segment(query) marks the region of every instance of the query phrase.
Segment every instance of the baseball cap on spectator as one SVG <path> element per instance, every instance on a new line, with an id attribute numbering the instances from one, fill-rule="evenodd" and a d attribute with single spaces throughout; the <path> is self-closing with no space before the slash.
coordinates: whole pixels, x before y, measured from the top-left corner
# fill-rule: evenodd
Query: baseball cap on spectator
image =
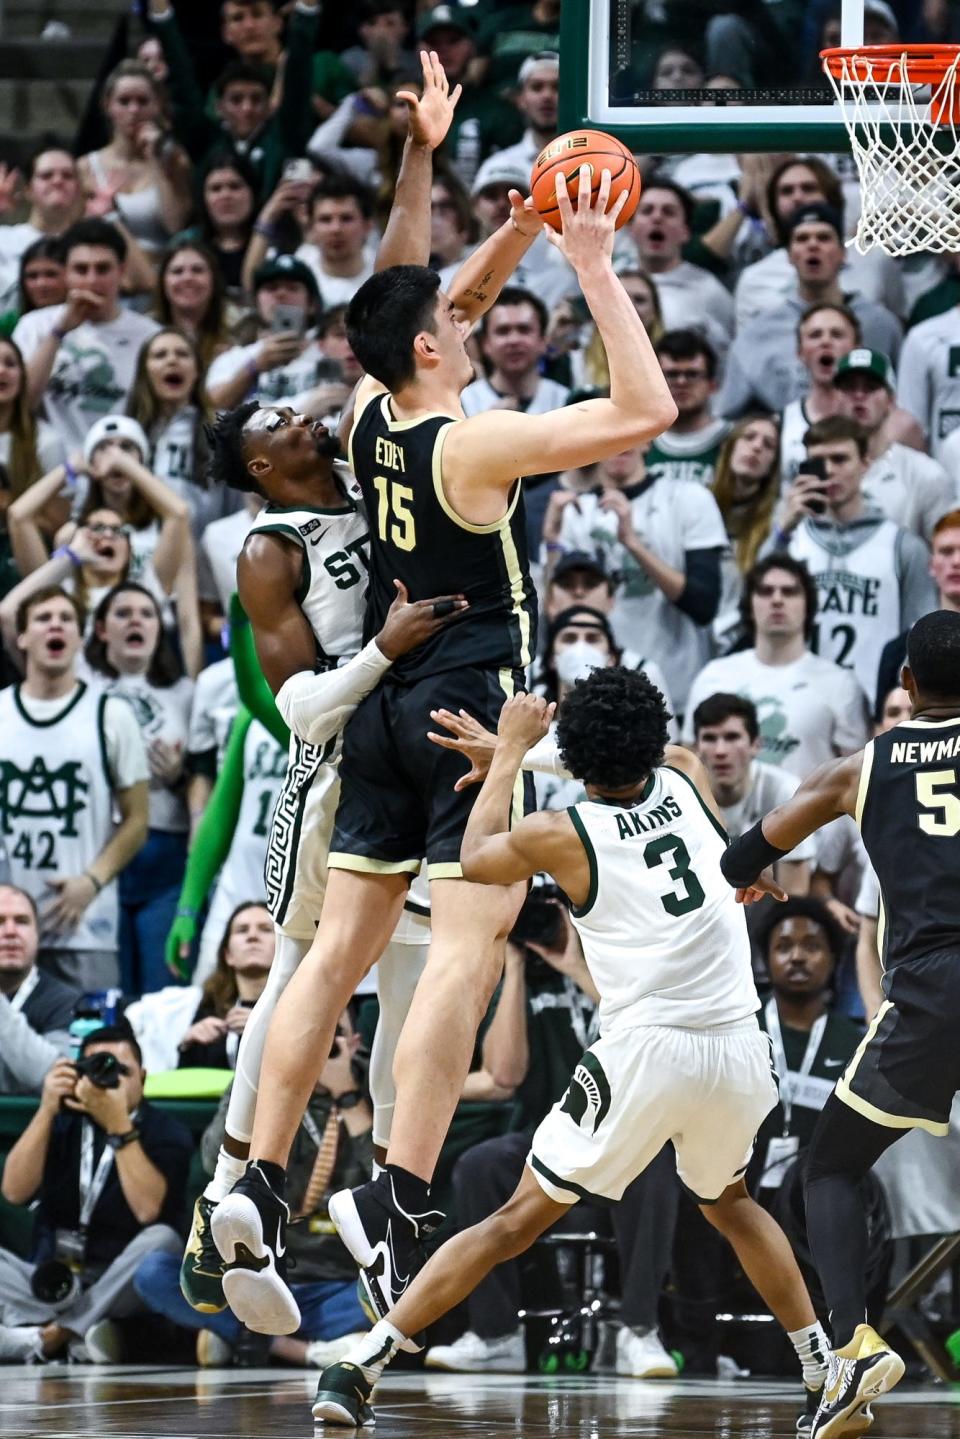
<path id="1" fill-rule="evenodd" d="M 89 462 L 96 449 L 105 442 L 125 439 L 137 445 L 143 460 L 149 455 L 149 442 L 141 425 L 130 416 L 118 415 L 106 415 L 94 423 L 85 437 L 83 453 L 85 462 Z"/>
<path id="2" fill-rule="evenodd" d="M 789 216 L 786 223 L 788 242 L 798 226 L 818 222 L 830 225 L 836 232 L 841 242 L 843 242 L 843 221 L 842 216 L 836 208 L 824 203 L 807 204 Z"/>
<path id="3" fill-rule="evenodd" d="M 505 159 L 494 153 L 485 160 L 478 168 L 471 187 L 471 194 L 475 196 L 494 186 L 504 186 L 517 189 L 523 194 L 529 193 L 530 175 L 522 163 Z"/>
<path id="4" fill-rule="evenodd" d="M 554 583 L 562 583 L 564 577 L 575 571 L 585 571 L 593 573 L 601 580 L 606 580 L 608 576 L 603 558 L 593 553 L 582 551 L 571 551 L 562 555 L 555 565 L 551 578 Z"/>
<path id="5" fill-rule="evenodd" d="M 860 347 L 853 350 L 839 360 L 834 375 L 833 384 L 842 386 L 843 377 L 852 373 L 867 373 L 872 375 L 882 383 L 892 394 L 896 390 L 896 379 L 893 366 L 888 356 L 881 352 Z"/>
<path id="6" fill-rule="evenodd" d="M 310 267 L 293 255 L 284 254 L 265 261 L 254 271 L 253 282 L 253 290 L 255 294 L 263 285 L 275 280 L 284 279 L 301 283 L 306 287 L 310 296 L 315 300 L 320 299 L 316 279 Z"/>
<path id="7" fill-rule="evenodd" d="M 467 8 L 457 3 L 444 3 L 435 6 L 422 15 L 417 24 L 416 33 L 418 38 L 426 38 L 433 29 L 450 28 L 458 30 L 472 39 L 475 33 L 475 26 L 473 17 Z"/>

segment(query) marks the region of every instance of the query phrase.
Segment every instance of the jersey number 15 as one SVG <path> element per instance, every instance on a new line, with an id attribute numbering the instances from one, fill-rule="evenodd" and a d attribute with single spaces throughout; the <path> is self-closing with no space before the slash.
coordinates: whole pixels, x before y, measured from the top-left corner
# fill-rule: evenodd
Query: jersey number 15
<path id="1" fill-rule="evenodd" d="M 378 530 L 381 541 L 389 541 L 401 550 L 412 551 L 416 545 L 416 538 L 414 516 L 411 508 L 414 496 L 413 489 L 380 475 L 374 477 L 373 484 L 378 496 Z"/>

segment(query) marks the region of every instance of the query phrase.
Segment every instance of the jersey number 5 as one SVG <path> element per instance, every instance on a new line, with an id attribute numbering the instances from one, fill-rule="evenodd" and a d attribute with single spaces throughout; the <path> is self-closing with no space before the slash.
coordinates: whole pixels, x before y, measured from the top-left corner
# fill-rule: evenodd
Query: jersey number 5
<path id="1" fill-rule="evenodd" d="M 412 488 L 380 475 L 374 477 L 373 484 L 378 494 L 378 530 L 381 541 L 390 540 L 398 549 L 411 552 L 416 546 L 415 522 L 411 507 L 414 495 Z"/>
<path id="2" fill-rule="evenodd" d="M 918 820 L 919 828 L 926 834 L 939 837 L 954 837 L 960 834 L 960 797 L 957 793 L 957 773 L 954 768 L 936 771 L 922 772 L 915 775 L 916 794 L 921 810 Z"/>
<path id="3" fill-rule="evenodd" d="M 679 882 L 679 889 L 661 896 L 661 903 L 668 914 L 675 917 L 683 916 L 701 907 L 705 900 L 705 893 L 696 875 L 690 868 L 690 855 L 683 840 L 673 836 L 665 835 L 646 844 L 643 853 L 645 865 L 650 869 L 663 863 L 665 854 L 671 856 L 674 862 L 668 871 L 670 879 Z"/>

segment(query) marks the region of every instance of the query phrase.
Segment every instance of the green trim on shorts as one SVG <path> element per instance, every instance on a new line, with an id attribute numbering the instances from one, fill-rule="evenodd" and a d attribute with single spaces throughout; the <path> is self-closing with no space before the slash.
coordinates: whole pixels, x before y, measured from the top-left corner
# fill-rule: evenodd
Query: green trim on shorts
<path id="1" fill-rule="evenodd" d="M 585 916 L 596 903 L 598 891 L 598 866 L 596 852 L 582 819 L 575 806 L 569 806 L 567 812 L 585 850 L 589 866 L 589 885 L 588 894 L 584 905 L 579 907 L 571 905 L 571 913 L 578 918 Z"/>
<path id="2" fill-rule="evenodd" d="M 709 808 L 694 781 L 683 771 L 671 765 L 666 765 L 662 767 L 680 776 L 692 789 L 706 816 L 725 844 L 729 845 L 729 835 L 714 813 Z"/>
<path id="3" fill-rule="evenodd" d="M 599 1195 L 592 1192 L 572 1181 L 559 1177 L 531 1152 L 527 1161 L 530 1167 L 540 1174 L 559 1189 L 567 1190 L 586 1200 L 598 1200 L 610 1202 L 608 1196 Z"/>

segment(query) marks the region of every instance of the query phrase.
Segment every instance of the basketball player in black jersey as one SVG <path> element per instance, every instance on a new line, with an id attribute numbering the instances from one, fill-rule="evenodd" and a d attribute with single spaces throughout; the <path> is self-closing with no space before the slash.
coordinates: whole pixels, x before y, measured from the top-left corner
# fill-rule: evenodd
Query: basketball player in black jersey
<path id="1" fill-rule="evenodd" d="M 860 1431 L 868 1402 L 891 1389 L 903 1374 L 904 1363 L 866 1322 L 864 1273 L 868 1231 L 858 1196 L 858 1182 L 886 1150 L 911 1127 L 946 1136 L 952 1100 L 960 1085 L 960 895 L 960 614 L 939 609 L 917 621 L 909 633 L 902 682 L 911 700 L 911 718 L 872 740 L 861 752 L 818 768 L 794 795 L 729 847 L 721 864 L 728 881 L 740 889 L 755 881 L 761 870 L 840 814 L 854 815 L 880 885 L 884 999 L 865 1037 L 824 1109 L 810 1147 L 806 1179 L 807 1225 L 811 1246 L 829 1308 L 835 1346 L 812 1439 L 830 1439 Z"/>
<path id="2" fill-rule="evenodd" d="M 283 1245 L 283 1210 L 277 1203 L 289 1146 L 332 1039 L 337 1016 L 361 977 L 382 951 L 397 921 L 411 877 L 426 859 L 431 885 L 433 943 L 395 1057 L 396 1102 L 386 1171 L 369 1185 L 335 1196 L 329 1211 L 348 1247 L 365 1270 L 365 1288 L 380 1314 L 392 1307 L 421 1263 L 420 1238 L 438 1218 L 429 1203 L 432 1173 L 470 1064 L 476 1032 L 502 968 L 503 944 L 522 900 L 523 887 L 480 886 L 461 879 L 460 843 L 476 791 L 454 791 L 463 763 L 427 740 L 431 709 L 463 707 L 493 726 L 505 699 L 521 682 L 535 643 L 536 601 L 528 570 L 520 478 L 594 463 L 653 437 L 671 424 L 677 413 L 640 319 L 611 266 L 617 200 L 608 211 L 609 174 L 592 205 L 589 176 L 583 173 L 574 206 L 561 181 L 557 189 L 564 229 L 556 242 L 574 268 L 607 350 L 611 395 L 539 417 L 500 411 L 464 419 L 459 396 L 474 374 L 465 346 L 470 322 L 439 289 L 437 273 L 419 266 L 396 266 L 370 278 L 355 296 L 347 316 L 350 341 L 367 374 L 357 391 L 349 455 L 369 513 L 371 541 L 370 631 L 377 629 L 395 578 L 403 581 L 413 599 L 448 593 L 465 595 L 470 609 L 408 659 L 361 704 L 345 729 L 341 797 L 331 849 L 329 879 L 316 941 L 277 1005 L 266 1044 L 246 1188 L 261 1217 L 249 1236 L 268 1271 Z M 540 228 L 527 204 L 511 244 L 477 282 L 472 297 L 489 307 Z M 528 798 L 518 786 L 517 815 Z"/>

